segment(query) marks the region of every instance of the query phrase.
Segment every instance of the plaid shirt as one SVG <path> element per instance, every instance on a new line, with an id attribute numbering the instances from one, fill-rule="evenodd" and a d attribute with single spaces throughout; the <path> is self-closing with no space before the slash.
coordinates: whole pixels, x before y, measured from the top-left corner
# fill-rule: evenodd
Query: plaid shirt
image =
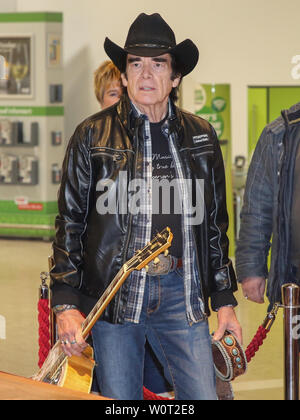
<path id="1" fill-rule="evenodd" d="M 185 291 L 186 314 L 188 322 L 191 324 L 202 320 L 205 315 L 204 310 L 204 305 L 201 294 L 201 287 L 195 263 L 196 256 L 194 247 L 192 227 L 189 220 L 190 214 L 186 205 L 183 204 L 189 202 L 188 189 L 186 184 L 178 150 L 175 144 L 175 135 L 169 133 L 168 126 L 168 121 L 166 120 L 163 131 L 169 140 L 170 150 L 174 163 L 181 196 L 182 209 L 183 255 L 183 271 Z M 134 216 L 131 244 L 129 248 L 129 254 L 133 255 L 136 250 L 141 249 L 151 240 L 152 202 L 152 145 L 149 119 L 144 115 L 132 104 L 133 110 L 136 116 L 143 118 L 144 122 L 143 131 L 143 140 L 141 144 L 143 148 L 143 178 L 145 187 L 141 194 L 141 207 L 142 211 L 136 216 Z M 140 316 L 143 302 L 145 283 L 147 275 L 145 269 L 132 272 L 128 281 L 130 281 L 130 288 L 126 308 L 124 320 L 136 323 L 138 323 Z M 168 112 L 170 118 L 173 114 L 171 103 L 169 100 Z"/>

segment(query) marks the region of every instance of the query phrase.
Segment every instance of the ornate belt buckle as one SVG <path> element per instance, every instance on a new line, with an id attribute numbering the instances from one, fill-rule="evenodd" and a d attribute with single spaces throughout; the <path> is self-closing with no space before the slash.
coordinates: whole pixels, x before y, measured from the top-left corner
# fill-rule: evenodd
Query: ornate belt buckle
<path id="1" fill-rule="evenodd" d="M 172 266 L 172 259 L 171 255 L 164 256 L 166 255 L 162 254 L 158 255 L 159 262 L 155 263 L 153 259 L 148 265 L 148 269 L 147 274 L 151 276 L 154 276 L 165 275 L 169 273 Z"/>

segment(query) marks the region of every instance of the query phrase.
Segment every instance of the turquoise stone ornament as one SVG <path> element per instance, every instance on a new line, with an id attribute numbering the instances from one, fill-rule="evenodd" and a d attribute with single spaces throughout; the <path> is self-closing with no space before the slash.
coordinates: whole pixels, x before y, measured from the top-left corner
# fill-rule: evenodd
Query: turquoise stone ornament
<path id="1" fill-rule="evenodd" d="M 234 344 L 233 340 L 229 337 L 225 337 L 224 342 L 225 340 L 225 342 L 228 346 L 232 346 Z"/>

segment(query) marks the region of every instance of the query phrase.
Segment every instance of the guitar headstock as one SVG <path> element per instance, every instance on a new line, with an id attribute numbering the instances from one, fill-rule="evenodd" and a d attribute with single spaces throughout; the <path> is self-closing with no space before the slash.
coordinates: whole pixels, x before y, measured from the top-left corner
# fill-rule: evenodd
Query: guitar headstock
<path id="1" fill-rule="evenodd" d="M 173 239 L 173 235 L 169 227 L 167 227 L 158 234 L 141 250 L 137 251 L 133 257 L 128 261 L 127 261 L 123 267 L 125 272 L 126 271 L 140 270 L 143 268 L 152 260 L 169 248 Z"/>

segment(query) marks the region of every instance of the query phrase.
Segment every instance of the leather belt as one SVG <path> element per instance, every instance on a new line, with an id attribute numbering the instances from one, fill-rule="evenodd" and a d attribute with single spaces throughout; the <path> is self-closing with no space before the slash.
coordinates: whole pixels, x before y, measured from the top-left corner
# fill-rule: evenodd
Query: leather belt
<path id="1" fill-rule="evenodd" d="M 154 276 L 165 275 L 176 270 L 177 268 L 181 268 L 183 266 L 181 258 L 173 257 L 175 256 L 169 255 L 165 256 L 164 254 L 160 254 L 157 258 L 159 259 L 152 260 L 148 265 L 148 267 L 147 274 L 150 276 Z"/>

